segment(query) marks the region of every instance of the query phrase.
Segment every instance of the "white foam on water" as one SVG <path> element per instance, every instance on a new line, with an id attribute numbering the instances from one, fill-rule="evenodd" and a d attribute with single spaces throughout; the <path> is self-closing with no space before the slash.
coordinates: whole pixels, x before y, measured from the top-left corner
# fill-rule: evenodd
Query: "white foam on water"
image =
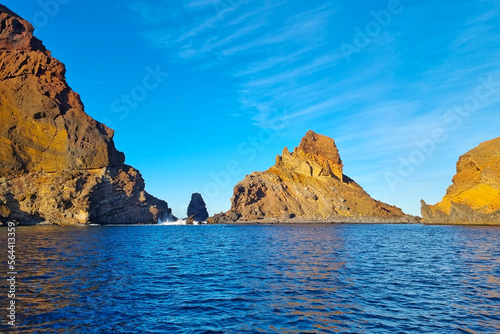
<path id="1" fill-rule="evenodd" d="M 173 226 L 178 225 L 203 225 L 207 223 L 205 222 L 199 222 L 195 221 L 191 224 L 187 224 L 187 220 L 185 219 L 180 219 L 176 221 L 167 221 L 156 224 L 158 225 L 169 226 L 169 225 Z"/>

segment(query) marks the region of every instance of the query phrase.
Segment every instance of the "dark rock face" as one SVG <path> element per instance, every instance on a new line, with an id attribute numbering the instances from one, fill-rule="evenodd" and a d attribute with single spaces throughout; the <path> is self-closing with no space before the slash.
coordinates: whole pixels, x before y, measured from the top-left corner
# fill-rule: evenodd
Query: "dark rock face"
<path id="1" fill-rule="evenodd" d="M 486 225 L 500 225 L 500 137 L 483 143 L 477 147 L 462 155 L 457 163 L 457 173 L 453 178 L 452 183 L 442 201 L 434 205 L 428 205 L 422 200 L 422 215 L 426 224 L 463 224 Z"/>
<path id="2" fill-rule="evenodd" d="M 39 40 L 33 36 L 34 26 L 0 4 L 0 222 L 15 220 L 23 224 L 30 224 L 45 221 L 61 225 L 97 223 L 95 224 L 109 224 L 156 223 L 161 220 L 174 219 L 166 203 L 151 196 L 144 191 L 144 182 L 138 171 L 129 166 L 124 165 L 125 157 L 123 153 L 116 150 L 113 140 L 114 131 L 88 116 L 78 94 L 71 90 L 66 81 L 64 65 L 52 56 Z"/>
<path id="3" fill-rule="evenodd" d="M 206 205 L 200 193 L 193 193 L 187 211 L 187 216 L 190 217 L 192 216 L 193 220 L 196 221 L 200 222 L 205 221 L 208 219 L 209 215 L 206 208 Z"/>

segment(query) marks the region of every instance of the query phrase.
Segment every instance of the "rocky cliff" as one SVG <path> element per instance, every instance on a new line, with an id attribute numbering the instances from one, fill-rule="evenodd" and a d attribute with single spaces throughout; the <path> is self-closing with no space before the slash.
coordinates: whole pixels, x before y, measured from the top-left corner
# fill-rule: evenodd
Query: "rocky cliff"
<path id="1" fill-rule="evenodd" d="M 452 183 L 442 201 L 434 205 L 428 205 L 422 200 L 422 215 L 426 224 L 469 224 L 492 225 L 500 225 L 500 137 L 483 143 L 460 157 L 457 166 L 457 173 L 453 178 Z"/>
<path id="2" fill-rule="evenodd" d="M 158 220 L 172 218 L 167 203 L 156 199 L 144 192 L 144 182 L 139 172 L 124 164 L 125 156 L 115 148 L 112 130 L 88 116 L 78 94 L 72 91 L 65 79 L 65 68 L 44 46 L 33 34 L 33 26 L 1 4 L 0 6 L 0 221 L 16 220 L 22 223 L 34 223 L 45 221 L 57 224 L 98 223 L 154 223 Z"/>
<path id="3" fill-rule="evenodd" d="M 414 221 L 414 217 L 407 216 L 398 208 L 373 199 L 355 182 L 343 173 L 343 164 L 334 140 L 309 130 L 299 145 L 291 153 L 286 147 L 282 154 L 277 156 L 275 165 L 265 172 L 255 172 L 249 175 L 235 186 L 233 196 L 231 200 L 231 210 L 225 214 L 214 216 L 210 222 L 214 223 L 228 220 L 249 221 L 272 219 L 289 220 L 303 220 L 338 221 L 354 221 L 358 220 L 368 222 L 375 218 L 374 222 L 391 220 L 404 222 Z"/>

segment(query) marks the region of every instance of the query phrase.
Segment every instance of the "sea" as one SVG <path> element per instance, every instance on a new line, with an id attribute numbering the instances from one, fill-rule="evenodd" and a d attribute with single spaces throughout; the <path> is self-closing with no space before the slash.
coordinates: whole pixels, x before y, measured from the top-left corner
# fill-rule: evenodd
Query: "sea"
<path id="1" fill-rule="evenodd" d="M 0 292 L 1 316 L 0 333 L 15 333 L 500 333 L 500 227 L 348 224 L 325 225 L 241 225 L 95 226 L 68 227 L 46 226 L 15 227 L 15 275 L 8 274 L 7 227 L 0 228 L 2 269 Z M 15 322 L 9 325 L 10 304 L 14 300 Z M 8 293 L 13 287 L 15 296 Z"/>

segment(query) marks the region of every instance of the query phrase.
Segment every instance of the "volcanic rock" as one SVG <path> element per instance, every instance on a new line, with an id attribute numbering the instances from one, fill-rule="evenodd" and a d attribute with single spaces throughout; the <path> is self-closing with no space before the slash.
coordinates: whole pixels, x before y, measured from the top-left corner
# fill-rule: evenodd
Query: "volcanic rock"
<path id="1" fill-rule="evenodd" d="M 452 183 L 442 201 L 434 205 L 427 205 L 422 199 L 422 215 L 426 224 L 464 224 L 487 225 L 500 225 L 500 137 L 481 144 L 460 157 L 456 167 L 457 173 L 453 178 Z"/>
<path id="2" fill-rule="evenodd" d="M 84 112 L 84 108 L 79 95 L 72 91 L 65 79 L 65 67 L 47 51 L 41 42 L 33 36 L 33 26 L 3 6 L 0 7 L 0 120 L 0 175 L 18 175 L 28 172 L 53 172 L 65 169 L 93 169 L 123 165 L 125 159 L 124 154 L 115 149 L 113 141 L 113 130 L 94 120 Z"/>
<path id="3" fill-rule="evenodd" d="M 222 216 L 213 217 L 210 222 L 226 222 L 231 216 L 233 220 L 244 221 L 251 221 L 275 219 L 281 221 L 293 220 L 300 221 L 320 220 L 325 221 L 336 221 L 340 218 L 347 217 L 346 221 L 358 221 L 361 216 L 361 221 L 369 221 L 372 217 L 377 222 L 387 220 L 408 221 L 409 217 L 404 214 L 401 209 L 373 199 L 355 182 L 343 173 L 343 164 L 334 140 L 309 130 L 299 145 L 291 153 L 286 147 L 282 154 L 277 156 L 275 165 L 264 172 L 253 172 L 235 186 L 233 196 L 231 200 L 231 210 Z"/>
<path id="4" fill-rule="evenodd" d="M 201 222 L 206 221 L 209 216 L 208 212 L 207 211 L 206 205 L 200 193 L 193 193 L 187 211 L 187 216 L 190 217 L 192 216 L 194 221 Z"/>
<path id="5" fill-rule="evenodd" d="M 66 81 L 64 65 L 56 59 L 51 54 L 33 34 L 34 29 L 32 25 L 4 6 L 0 6 L 0 221 L 16 220 L 24 224 L 45 221 L 61 225 L 95 223 L 99 224 L 126 223 L 155 223 L 159 220 L 173 218 L 166 202 L 154 198 L 144 192 L 144 182 L 138 171 L 124 164 L 125 154 L 116 150 L 113 140 L 114 131 L 88 116 L 78 94 L 71 90 Z"/>

